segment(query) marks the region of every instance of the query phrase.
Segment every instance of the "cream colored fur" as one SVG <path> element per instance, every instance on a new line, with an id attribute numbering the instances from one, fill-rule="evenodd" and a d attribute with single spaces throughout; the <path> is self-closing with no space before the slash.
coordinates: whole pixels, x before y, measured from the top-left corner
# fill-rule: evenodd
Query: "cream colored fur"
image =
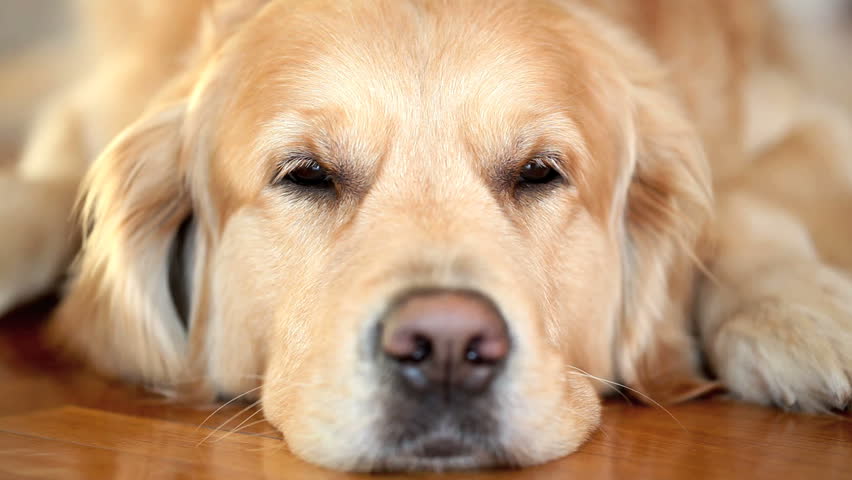
<path id="1" fill-rule="evenodd" d="M 108 1 L 85 1 L 95 61 L 46 111 L 15 170 L 0 175 L 5 200 L 0 206 L 0 312 L 53 287 L 84 237 L 65 295 L 49 329 L 53 339 L 100 370 L 198 400 L 241 394 L 261 400 L 265 416 L 282 431 L 291 450 L 312 462 L 346 470 L 431 469 L 536 464 L 570 453 L 599 425 L 598 395 L 623 382 L 642 400 L 680 402 L 723 386 L 742 399 L 811 412 L 845 408 L 852 394 L 852 128 L 835 90 L 806 88 L 823 78 L 788 49 L 797 38 L 767 1 L 424 0 L 131 2 L 123 9 Z M 390 394 L 363 350 L 372 329 L 395 294 L 419 287 L 474 289 L 494 299 L 513 336 L 513 354 L 495 388 L 500 429 L 493 440 L 504 453 L 443 460 L 392 459 L 395 446 L 382 443 L 382 403 Z M 195 253 L 188 332 L 180 326 L 167 281 L 169 253 L 179 227 L 190 214 L 198 230 L 188 239 Z M 294 152 L 307 150 L 340 173 L 334 196 L 319 198 L 277 183 Z M 566 181 L 550 190 L 524 193 L 500 181 L 543 152 Z M 78 188 L 81 192 L 82 233 L 68 220 Z M 706 357 L 717 380 L 703 378 L 701 357 Z"/>

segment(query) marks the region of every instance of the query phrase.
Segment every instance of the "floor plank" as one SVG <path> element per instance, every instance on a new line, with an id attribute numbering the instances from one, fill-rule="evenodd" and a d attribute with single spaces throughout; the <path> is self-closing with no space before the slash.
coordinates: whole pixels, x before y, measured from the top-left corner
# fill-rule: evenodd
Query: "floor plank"
<path id="1" fill-rule="evenodd" d="M 296 478 L 350 479 L 364 477 L 328 471 L 308 464 L 290 455 L 279 435 L 252 405 L 236 402 L 221 409 L 180 405 L 121 383 L 103 379 L 78 368 L 61 364 L 37 341 L 37 327 L 52 304 L 48 301 L 0 320 L 0 478 L 69 479 Z M 564 459 L 526 470 L 420 476 L 420 478 L 509 479 L 590 478 L 614 479 L 627 478 L 679 479 L 706 478 L 743 479 L 852 479 L 852 416 L 803 416 L 717 398 L 663 409 L 630 405 L 618 400 L 606 403 L 603 426 L 580 451 Z"/>
<path id="2" fill-rule="evenodd" d="M 223 468 L 214 472 L 203 464 L 182 462 L 130 453 L 114 449 L 104 449 L 49 439 L 1 432 L 0 437 L 0 478 L 19 479 L 42 479 L 145 478 L 183 479 L 209 479 L 220 478 L 227 475 L 231 478 L 262 478 Z"/>
<path id="3" fill-rule="evenodd" d="M 209 430 L 180 423 L 123 415 L 76 407 L 65 407 L 0 419 L 0 433 L 57 442 L 89 449 L 81 453 L 81 458 L 90 458 L 94 456 L 121 456 L 128 455 L 132 458 L 154 459 L 167 465 L 193 465 L 195 469 L 226 474 L 261 478 L 265 478 L 257 466 L 269 466 L 276 471 L 294 471 L 303 466 L 313 469 L 291 455 L 277 453 L 285 449 L 284 443 L 277 439 L 259 436 Z"/>

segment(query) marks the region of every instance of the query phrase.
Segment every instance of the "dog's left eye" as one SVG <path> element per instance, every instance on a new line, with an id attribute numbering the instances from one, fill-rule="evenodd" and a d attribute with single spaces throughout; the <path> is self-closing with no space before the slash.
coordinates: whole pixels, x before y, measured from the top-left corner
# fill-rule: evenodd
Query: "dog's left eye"
<path id="1" fill-rule="evenodd" d="M 316 161 L 311 161 L 293 170 L 284 177 L 285 180 L 300 186 L 321 189 L 331 188 L 333 185 L 332 178 L 329 172 Z"/>
<path id="2" fill-rule="evenodd" d="M 534 159 L 525 164 L 521 169 L 520 176 L 520 183 L 529 184 L 545 184 L 560 178 L 559 173 L 540 159 Z"/>

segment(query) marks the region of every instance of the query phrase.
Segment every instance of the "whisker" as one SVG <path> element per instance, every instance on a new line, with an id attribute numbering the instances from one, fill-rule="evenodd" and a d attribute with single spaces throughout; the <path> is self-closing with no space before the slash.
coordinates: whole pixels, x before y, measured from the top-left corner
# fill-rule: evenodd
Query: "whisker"
<path id="1" fill-rule="evenodd" d="M 232 433 L 239 433 L 243 435 L 256 436 L 265 436 L 267 437 L 273 434 L 282 434 L 278 429 L 274 428 L 270 430 L 266 430 L 261 432 L 245 432 L 245 430 L 259 424 L 268 423 L 267 419 L 264 418 L 259 420 L 254 421 L 244 426 L 238 430 L 233 430 Z"/>
<path id="2" fill-rule="evenodd" d="M 646 399 L 651 403 L 662 410 L 672 418 L 684 431 L 688 431 L 684 425 L 667 409 L 658 402 L 649 396 L 639 391 L 614 381 L 604 379 L 590 374 L 577 367 L 568 365 L 569 367 L 576 370 L 585 376 L 602 382 L 608 384 L 620 387 L 630 391 Z"/>
<path id="3" fill-rule="evenodd" d="M 249 394 L 262 388 L 263 384 L 249 390 L 233 398 L 220 406 L 210 414 L 196 427 L 196 431 L 201 428 L 205 425 L 207 421 L 228 405 Z"/>
<path id="4" fill-rule="evenodd" d="M 569 373 L 582 376 L 596 380 L 601 382 L 605 384 L 609 384 L 613 383 L 586 373 L 573 372 L 569 372 Z M 632 399 L 623 392 L 618 388 L 613 388 L 613 390 L 623 398 L 629 405 L 633 405 Z M 578 368 L 569 365 L 569 367 L 579 370 Z"/>
<path id="5" fill-rule="evenodd" d="M 245 435 L 259 436 L 263 437 L 267 437 L 276 440 L 280 440 L 280 438 L 270 437 L 271 435 L 276 434 L 280 436 L 281 432 L 275 428 L 271 430 L 267 430 L 262 432 L 250 433 L 246 433 Z M 255 423 L 261 423 L 266 422 L 265 418 L 264 420 L 258 421 Z"/>
<path id="6" fill-rule="evenodd" d="M 243 425 L 256 415 L 262 412 L 262 409 L 258 408 L 256 411 L 247 417 L 239 424 L 233 429 L 229 431 L 224 435 L 213 441 L 218 442 L 225 438 L 226 438 L 232 434 L 237 432 L 243 428 Z"/>
<path id="7" fill-rule="evenodd" d="M 251 409 L 256 407 L 262 400 L 257 400 L 230 417 L 226 421 L 222 422 L 219 426 L 214 429 L 212 429 L 208 435 L 203 438 L 197 445 L 200 445 L 207 441 L 211 436 L 218 432 L 226 425 L 233 420 L 241 415 L 245 412 Z"/>

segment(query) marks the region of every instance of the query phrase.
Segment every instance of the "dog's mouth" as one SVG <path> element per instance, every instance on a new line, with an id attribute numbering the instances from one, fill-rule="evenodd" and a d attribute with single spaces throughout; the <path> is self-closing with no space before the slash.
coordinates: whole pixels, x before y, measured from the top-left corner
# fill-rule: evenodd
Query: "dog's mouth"
<path id="1" fill-rule="evenodd" d="M 439 459 L 444 458 L 463 457 L 472 455 L 476 450 L 466 443 L 454 438 L 438 436 L 439 437 L 430 438 L 422 442 L 414 452 L 418 456 L 425 458 L 434 458 Z"/>
<path id="2" fill-rule="evenodd" d="M 507 455 L 486 441 L 480 442 L 464 439 L 458 436 L 445 434 L 432 434 L 406 442 L 398 447 L 382 461 L 374 466 L 373 472 L 470 470 L 477 469 L 503 468 L 513 466 Z"/>

